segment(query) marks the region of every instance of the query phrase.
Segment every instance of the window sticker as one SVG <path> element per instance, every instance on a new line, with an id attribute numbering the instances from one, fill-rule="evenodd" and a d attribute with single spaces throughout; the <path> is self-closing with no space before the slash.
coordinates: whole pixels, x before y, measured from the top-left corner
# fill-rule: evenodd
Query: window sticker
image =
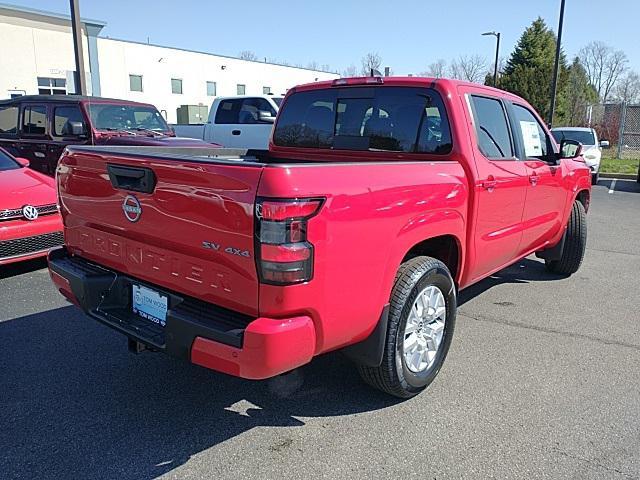
<path id="1" fill-rule="evenodd" d="M 520 121 L 520 126 L 524 143 L 526 157 L 535 157 L 543 155 L 543 153 L 540 135 L 537 123 L 532 121 Z"/>

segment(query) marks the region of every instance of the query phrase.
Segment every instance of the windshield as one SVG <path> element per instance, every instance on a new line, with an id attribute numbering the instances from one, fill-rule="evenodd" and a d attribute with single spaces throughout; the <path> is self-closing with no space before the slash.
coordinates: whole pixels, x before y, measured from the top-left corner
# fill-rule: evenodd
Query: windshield
<path id="1" fill-rule="evenodd" d="M 20 165 L 1 149 L 0 150 L 0 171 L 15 169 L 20 168 Z"/>
<path id="2" fill-rule="evenodd" d="M 589 131 L 569 130 L 553 130 L 552 133 L 557 142 L 560 143 L 563 139 L 575 141 L 579 142 L 583 145 L 595 145 L 595 140 L 593 132 Z"/>
<path id="3" fill-rule="evenodd" d="M 439 94 L 432 89 L 407 87 L 346 87 L 297 92 L 291 95 L 282 111 L 274 132 L 274 143 L 279 146 L 308 148 L 443 154 L 450 153 L 452 146 L 450 131 L 445 109 Z"/>
<path id="4" fill-rule="evenodd" d="M 280 107 L 282 103 L 283 99 L 283 97 L 272 97 L 272 99 L 277 106 Z"/>
<path id="5" fill-rule="evenodd" d="M 94 128 L 100 130 L 140 130 L 138 131 L 150 130 L 156 132 L 169 132 L 170 130 L 166 122 L 159 112 L 153 107 L 134 105 L 100 104 L 89 104 L 87 106 Z"/>

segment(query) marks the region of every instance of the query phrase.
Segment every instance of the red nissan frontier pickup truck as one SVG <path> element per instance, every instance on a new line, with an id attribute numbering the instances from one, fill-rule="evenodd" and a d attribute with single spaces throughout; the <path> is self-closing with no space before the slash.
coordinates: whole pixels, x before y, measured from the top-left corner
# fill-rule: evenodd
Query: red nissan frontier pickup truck
<path id="1" fill-rule="evenodd" d="M 522 98 L 489 87 L 444 79 L 371 77 L 342 79 L 299 86 L 289 91 L 276 120 L 268 153 L 250 156 L 219 149 L 192 153 L 152 147 L 68 147 L 57 168 L 58 197 L 64 224 L 65 247 L 49 253 L 50 274 L 58 290 L 91 317 L 126 335 L 132 351 L 158 350 L 208 368 L 248 379 L 264 379 L 295 369 L 321 354 L 340 349 L 356 363 L 365 382 L 403 399 L 419 393 L 437 376 L 452 342 L 458 291 L 533 253 L 544 259 L 549 271 L 566 276 L 578 271 L 586 244 L 586 215 L 590 199 L 590 172 L 580 156 L 580 144 L 568 141 L 558 146 L 538 115 Z"/>

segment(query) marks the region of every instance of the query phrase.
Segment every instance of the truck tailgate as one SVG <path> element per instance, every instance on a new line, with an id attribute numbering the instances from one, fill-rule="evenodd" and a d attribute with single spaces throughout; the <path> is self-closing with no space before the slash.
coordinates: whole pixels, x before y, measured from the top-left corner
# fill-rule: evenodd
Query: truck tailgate
<path id="1" fill-rule="evenodd" d="M 263 167 L 260 163 L 233 161 L 197 161 L 77 150 L 66 153 L 60 161 L 57 178 L 62 213 L 65 227 L 65 242 L 69 251 L 95 263 L 161 287 L 250 315 L 258 315 L 258 281 L 254 256 L 254 209 L 256 193 Z"/>

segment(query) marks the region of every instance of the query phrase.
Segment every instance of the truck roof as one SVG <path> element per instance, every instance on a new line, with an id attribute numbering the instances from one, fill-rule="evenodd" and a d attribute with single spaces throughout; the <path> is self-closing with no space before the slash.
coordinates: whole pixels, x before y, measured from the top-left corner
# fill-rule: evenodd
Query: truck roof
<path id="1" fill-rule="evenodd" d="M 593 129 L 589 127 L 555 127 L 550 130 L 552 131 L 580 131 L 589 132 L 593 131 Z"/>
<path id="2" fill-rule="evenodd" d="M 440 78 L 408 76 L 392 76 L 388 77 L 345 77 L 335 80 L 329 80 L 298 85 L 289 91 L 299 91 L 319 89 L 336 86 L 367 86 L 384 85 L 414 87 L 431 87 L 440 86 L 444 89 L 453 90 L 460 86 L 470 86 L 493 92 L 502 97 L 507 97 L 524 101 L 521 97 L 506 91 L 489 86 L 465 81 L 446 78 Z M 335 82 L 346 81 L 347 83 L 343 85 Z M 379 79 L 376 83 L 371 81 L 371 79 Z"/>
<path id="3" fill-rule="evenodd" d="M 103 97 L 99 97 L 78 95 L 25 95 L 5 100 L 0 100 L 0 105 L 7 105 L 25 102 L 54 103 L 112 103 L 131 105 L 136 105 L 151 106 L 155 108 L 152 104 L 119 99 L 115 99 Z"/>

